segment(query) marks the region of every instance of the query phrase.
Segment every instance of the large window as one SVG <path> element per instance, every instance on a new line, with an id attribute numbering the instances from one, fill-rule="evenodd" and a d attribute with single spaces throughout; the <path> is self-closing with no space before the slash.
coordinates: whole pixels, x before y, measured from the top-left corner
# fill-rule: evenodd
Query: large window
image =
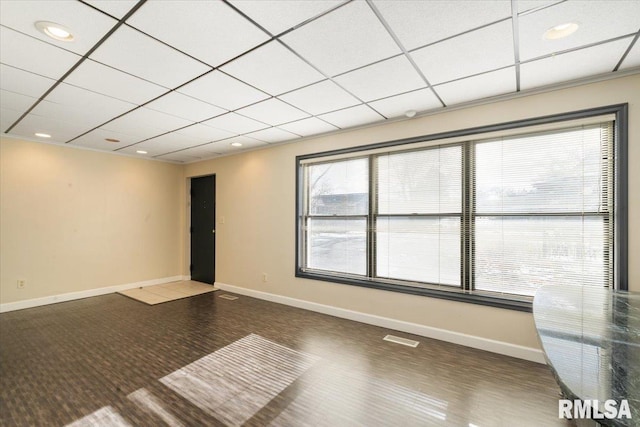
<path id="1" fill-rule="evenodd" d="M 626 289 L 626 129 L 626 106 L 614 106 L 570 114 L 369 146 L 350 151 L 314 154 L 298 157 L 298 253 L 296 274 L 300 276 L 527 310 L 537 288 L 543 284 L 606 287 Z"/>

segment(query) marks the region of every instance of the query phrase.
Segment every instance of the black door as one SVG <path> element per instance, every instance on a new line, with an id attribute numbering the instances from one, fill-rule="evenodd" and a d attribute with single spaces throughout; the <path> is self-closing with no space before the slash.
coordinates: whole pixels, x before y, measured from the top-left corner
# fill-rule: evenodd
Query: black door
<path id="1" fill-rule="evenodd" d="M 196 178 L 192 178 L 191 183 L 191 278 L 196 281 L 213 284 L 215 279 L 215 175 Z"/>

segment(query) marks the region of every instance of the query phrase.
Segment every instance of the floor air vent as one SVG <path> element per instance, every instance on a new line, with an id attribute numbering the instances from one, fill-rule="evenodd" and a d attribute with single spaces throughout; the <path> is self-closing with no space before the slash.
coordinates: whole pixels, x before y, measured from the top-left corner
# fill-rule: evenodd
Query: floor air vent
<path id="1" fill-rule="evenodd" d="M 415 348 L 416 347 L 418 346 L 419 342 L 417 341 L 391 335 L 386 335 L 383 340 L 403 345 Z"/>
<path id="2" fill-rule="evenodd" d="M 239 298 L 236 296 L 231 295 L 227 294 L 223 294 L 218 297 L 221 298 L 229 300 L 235 300 Z"/>

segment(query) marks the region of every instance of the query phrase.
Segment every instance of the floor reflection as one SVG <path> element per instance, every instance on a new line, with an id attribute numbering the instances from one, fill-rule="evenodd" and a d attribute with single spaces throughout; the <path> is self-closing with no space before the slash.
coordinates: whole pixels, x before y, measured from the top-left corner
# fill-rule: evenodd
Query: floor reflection
<path id="1" fill-rule="evenodd" d="M 251 334 L 192 363 L 160 379 L 162 383 L 184 397 L 202 410 L 228 425 L 241 425 L 279 394 L 317 361 L 317 357 L 295 351 L 265 339 L 255 334 Z"/>
<path id="2" fill-rule="evenodd" d="M 322 370 L 320 381 L 306 381 L 306 386 L 298 395 L 270 424 L 271 426 L 296 425 L 329 425 L 340 426 L 363 425 L 428 425 L 435 421 L 446 421 L 448 403 L 419 391 L 366 375 L 363 371 L 352 371 L 340 366 L 327 367 L 317 367 L 313 370 Z"/>
<path id="3" fill-rule="evenodd" d="M 147 412 L 155 415 L 161 419 L 167 425 L 171 427 L 183 427 L 186 425 L 180 421 L 172 414 L 170 412 L 161 401 L 150 392 L 144 388 L 136 391 L 128 395 L 127 398 L 136 404 L 138 407 Z"/>
<path id="4" fill-rule="evenodd" d="M 131 424 L 127 423 L 117 411 L 110 406 L 106 406 L 72 423 L 69 424 L 65 427 L 91 427 L 95 426 L 106 427 L 131 427 Z"/>

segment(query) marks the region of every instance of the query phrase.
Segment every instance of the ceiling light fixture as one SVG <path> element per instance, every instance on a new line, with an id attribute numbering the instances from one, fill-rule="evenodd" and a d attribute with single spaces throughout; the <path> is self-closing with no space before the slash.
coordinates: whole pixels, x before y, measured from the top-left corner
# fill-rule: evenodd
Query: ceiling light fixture
<path id="1" fill-rule="evenodd" d="M 573 22 L 563 23 L 564 24 L 557 25 L 549 29 L 543 34 L 543 38 L 549 40 L 554 40 L 566 37 L 574 33 L 579 27 L 578 23 Z"/>
<path id="2" fill-rule="evenodd" d="M 136 153 L 141 154 L 147 154 L 147 151 L 141 150 L 137 150 Z"/>
<path id="3" fill-rule="evenodd" d="M 405 116 L 409 118 L 412 118 L 416 116 L 417 112 L 414 110 L 408 110 L 405 112 Z"/>
<path id="4" fill-rule="evenodd" d="M 239 142 L 233 142 L 229 145 L 236 147 L 241 147 L 243 144 Z"/>
<path id="5" fill-rule="evenodd" d="M 42 133 L 35 133 L 35 136 L 42 138 L 51 138 L 51 135 L 50 134 Z"/>
<path id="6" fill-rule="evenodd" d="M 64 26 L 59 24 L 47 21 L 36 21 L 35 26 L 39 31 L 43 33 L 49 37 L 59 41 L 70 42 L 74 40 L 74 37 L 70 30 Z"/>
<path id="7" fill-rule="evenodd" d="M 112 138 L 105 138 L 105 141 L 113 143 L 119 143 L 120 141 L 120 140 Z"/>

